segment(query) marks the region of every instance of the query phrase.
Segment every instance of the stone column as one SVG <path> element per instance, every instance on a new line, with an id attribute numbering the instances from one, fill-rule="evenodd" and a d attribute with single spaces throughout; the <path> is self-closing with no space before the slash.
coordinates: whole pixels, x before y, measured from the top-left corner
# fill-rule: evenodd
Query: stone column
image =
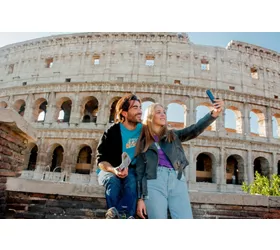
<path id="1" fill-rule="evenodd" d="M 196 112 L 195 103 L 195 99 L 194 97 L 190 97 L 189 100 L 189 107 L 188 109 L 189 113 L 187 115 L 187 126 L 189 126 L 195 123 L 196 123 Z"/>
<path id="2" fill-rule="evenodd" d="M 25 120 L 29 122 L 33 122 L 35 119 L 31 116 L 33 116 L 33 111 L 34 99 L 34 95 L 31 93 L 30 93 L 27 98 L 26 102 L 26 106 L 25 110 L 24 115 Z"/>
<path id="3" fill-rule="evenodd" d="M 77 123 L 78 125 L 80 122 L 81 115 L 80 112 L 81 107 L 80 104 L 79 92 L 76 92 L 75 95 L 74 103 L 72 103 L 71 113 L 70 120 L 70 125 L 71 127 L 75 127 Z"/>
<path id="4" fill-rule="evenodd" d="M 99 124 L 104 125 L 108 123 L 109 119 L 110 108 L 109 105 L 109 97 L 110 97 L 108 93 L 106 92 L 104 93 L 103 93 L 100 100 L 104 100 L 101 102 L 99 102 L 98 111 L 99 109 L 98 113 L 97 122 L 95 123 Z"/>
<path id="5" fill-rule="evenodd" d="M 271 170 L 273 170 L 269 173 L 272 173 L 269 175 L 273 176 L 271 175 L 273 174 L 277 174 L 278 170 L 277 154 L 276 152 L 272 152 L 272 165 Z"/>
<path id="6" fill-rule="evenodd" d="M 248 154 L 247 167 L 247 172 L 246 169 L 245 169 L 244 173 L 248 172 L 247 173 L 247 179 L 248 183 L 252 183 L 254 179 L 254 167 L 252 161 L 252 153 L 251 148 L 247 150 Z M 246 182 L 246 176 L 244 177 L 245 179 Z"/>
<path id="7" fill-rule="evenodd" d="M 226 131 L 225 128 L 225 108 L 222 113 L 216 120 L 216 130 L 217 136 L 224 136 Z"/>
<path id="8" fill-rule="evenodd" d="M 45 119 L 44 123 L 49 125 L 53 123 L 54 122 L 56 122 L 56 120 L 54 116 L 56 111 L 56 106 L 55 93 L 53 92 L 51 92 L 47 101 L 48 102 L 47 107 Z"/>
<path id="9" fill-rule="evenodd" d="M 225 149 L 223 145 L 220 150 L 220 165 L 219 178 L 220 180 L 218 184 L 222 184 L 225 185 L 226 183 L 226 173 L 225 168 L 226 170 L 225 154 Z"/>
<path id="10" fill-rule="evenodd" d="M 250 112 L 248 107 L 248 103 L 244 103 L 244 114 L 243 114 L 244 116 L 242 120 L 243 120 L 243 125 L 242 123 L 244 137 L 245 139 L 249 139 L 251 131 L 250 133 Z"/>
<path id="11" fill-rule="evenodd" d="M 268 141 L 271 142 L 272 139 L 273 141 L 272 125 L 272 112 L 271 107 L 266 107 L 266 114 L 264 114 L 265 116 L 265 120 L 266 136 Z"/>
<path id="12" fill-rule="evenodd" d="M 189 183 L 194 184 L 196 183 L 196 159 L 194 159 L 194 152 L 193 148 L 194 146 L 192 142 L 190 142 L 189 151 L 189 164 L 188 169 L 189 167 L 188 171 Z"/>

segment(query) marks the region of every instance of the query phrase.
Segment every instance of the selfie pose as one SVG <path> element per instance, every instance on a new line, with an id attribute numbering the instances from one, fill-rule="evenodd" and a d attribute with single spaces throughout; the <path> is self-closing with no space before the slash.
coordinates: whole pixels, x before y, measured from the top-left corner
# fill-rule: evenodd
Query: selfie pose
<path id="1" fill-rule="evenodd" d="M 224 103 L 222 100 L 214 99 L 213 110 L 202 118 L 195 124 L 180 130 L 168 130 L 167 125 L 167 119 L 165 110 L 162 105 L 155 103 L 148 107 L 146 119 L 144 118 L 142 130 L 136 146 L 136 153 L 137 157 L 136 166 L 136 172 L 138 199 L 137 204 L 137 214 L 140 218 L 159 219 L 163 219 L 167 218 L 168 208 L 172 219 L 189 219 L 193 218 L 186 180 L 183 171 L 189 164 L 186 158 L 181 142 L 187 141 L 196 137 L 204 131 L 219 116 L 223 109 Z"/>

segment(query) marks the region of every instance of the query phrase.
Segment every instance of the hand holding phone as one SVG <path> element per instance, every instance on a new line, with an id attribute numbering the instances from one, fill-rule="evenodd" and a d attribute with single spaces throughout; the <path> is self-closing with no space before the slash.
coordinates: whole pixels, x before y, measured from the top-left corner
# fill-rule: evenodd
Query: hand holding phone
<path id="1" fill-rule="evenodd" d="M 214 100 L 215 98 L 210 90 L 207 90 L 206 93 L 213 104 L 214 103 L 216 102 Z"/>

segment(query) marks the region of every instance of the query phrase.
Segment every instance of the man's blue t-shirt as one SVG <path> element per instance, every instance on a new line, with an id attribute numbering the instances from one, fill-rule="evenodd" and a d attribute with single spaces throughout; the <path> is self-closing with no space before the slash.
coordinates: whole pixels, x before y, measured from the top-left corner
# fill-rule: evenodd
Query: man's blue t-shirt
<path id="1" fill-rule="evenodd" d="M 124 125 L 120 123 L 121 134 L 122 138 L 122 151 L 127 153 L 129 155 L 132 164 L 135 164 L 136 160 L 134 157 L 135 155 L 135 148 L 136 144 L 141 132 L 142 126 L 141 122 L 140 124 L 139 122 L 134 130 L 128 130 Z"/>
<path id="2" fill-rule="evenodd" d="M 124 125 L 120 123 L 120 127 L 122 140 L 122 152 L 126 152 L 129 156 L 131 160 L 131 163 L 134 164 L 136 163 L 136 159 L 134 159 L 136 143 L 140 135 L 142 127 L 142 124 L 140 123 L 139 122 L 134 130 L 128 130 Z M 101 170 L 97 167 L 96 173 L 98 174 Z"/>

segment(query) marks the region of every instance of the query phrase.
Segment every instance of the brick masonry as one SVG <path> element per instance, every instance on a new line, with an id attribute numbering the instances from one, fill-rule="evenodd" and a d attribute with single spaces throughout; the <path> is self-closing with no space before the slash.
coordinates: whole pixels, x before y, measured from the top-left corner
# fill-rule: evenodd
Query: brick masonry
<path id="1" fill-rule="evenodd" d="M 6 218 L 48 219 L 97 219 L 104 218 L 106 210 L 106 202 L 105 198 L 99 197 L 87 197 L 35 193 L 8 191 L 7 196 L 7 201 Z M 194 219 L 280 219 L 280 197 L 271 197 L 244 195 L 228 194 L 221 195 L 206 193 L 191 193 L 191 200 L 193 211 Z"/>
<path id="2" fill-rule="evenodd" d="M 16 177 L 20 175 L 19 173 L 23 168 L 24 157 L 23 152 L 26 149 L 28 140 L 31 140 L 31 137 L 27 136 L 26 132 L 28 130 L 33 133 L 27 125 L 26 121 L 22 117 L 12 110 L 8 110 L 0 109 L 0 173 L 0 218 L 4 218 L 4 214 L 6 209 L 6 200 L 7 196 L 6 191 L 6 187 L 7 177 Z"/>

